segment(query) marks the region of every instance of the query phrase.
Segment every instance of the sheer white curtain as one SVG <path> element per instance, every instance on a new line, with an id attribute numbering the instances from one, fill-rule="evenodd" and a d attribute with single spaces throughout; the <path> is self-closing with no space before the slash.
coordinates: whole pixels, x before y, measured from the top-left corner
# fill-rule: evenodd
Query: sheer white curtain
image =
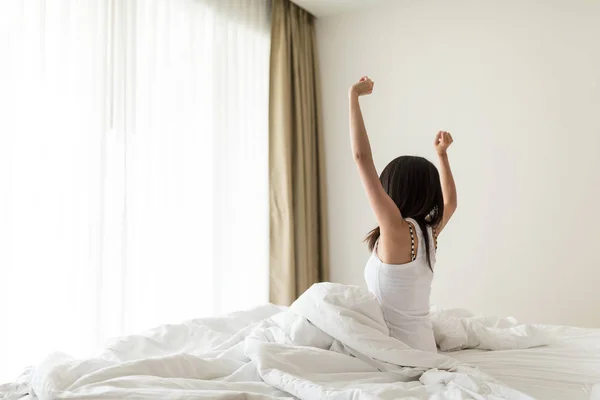
<path id="1" fill-rule="evenodd" d="M 83 357 L 108 338 L 179 320 L 218 314 L 268 301 L 268 105 L 270 26 L 267 0 L 115 0 L 59 1 L 23 0 L 0 3 L 0 105 L 3 115 L 0 132 L 0 380 L 8 380 L 21 369 L 56 349 Z"/>

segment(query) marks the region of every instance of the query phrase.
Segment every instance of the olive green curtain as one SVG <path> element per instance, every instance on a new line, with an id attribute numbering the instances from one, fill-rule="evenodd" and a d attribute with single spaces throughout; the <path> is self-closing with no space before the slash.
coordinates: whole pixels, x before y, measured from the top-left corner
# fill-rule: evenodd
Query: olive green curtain
<path id="1" fill-rule="evenodd" d="M 269 160 L 270 178 L 270 301 L 276 304 L 288 305 L 314 283 L 328 280 L 327 232 L 326 228 L 324 155 L 322 132 L 320 126 L 319 91 L 316 54 L 314 16 L 287 0 L 272 0 L 272 20 L 270 74 Z"/>

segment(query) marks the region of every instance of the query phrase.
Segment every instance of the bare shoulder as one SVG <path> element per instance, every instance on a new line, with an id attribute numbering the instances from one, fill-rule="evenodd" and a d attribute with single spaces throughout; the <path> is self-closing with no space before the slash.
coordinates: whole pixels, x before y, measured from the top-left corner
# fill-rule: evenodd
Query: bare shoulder
<path id="1" fill-rule="evenodd" d="M 390 264 L 405 264 L 412 261 L 412 252 L 411 228 L 416 229 L 408 221 L 401 219 L 381 230 L 381 234 L 377 251 L 377 255 L 383 263 Z M 415 250 L 417 249 L 418 243 L 417 235 L 414 235 L 415 245 Z"/>

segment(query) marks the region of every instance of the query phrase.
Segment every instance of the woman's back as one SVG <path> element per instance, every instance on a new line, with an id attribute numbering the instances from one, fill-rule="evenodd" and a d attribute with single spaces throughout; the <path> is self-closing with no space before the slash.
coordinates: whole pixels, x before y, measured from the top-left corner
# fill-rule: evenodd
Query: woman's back
<path id="1" fill-rule="evenodd" d="M 427 260 L 426 253 L 424 235 L 416 221 L 407 218 L 413 229 L 416 248 L 413 261 L 403 264 L 388 264 L 383 262 L 378 255 L 376 245 L 365 267 L 365 278 L 369 291 L 376 295 L 382 307 L 385 319 L 389 327 L 391 336 L 397 338 L 411 347 L 426 351 L 436 352 L 436 346 L 429 314 L 431 286 L 433 273 Z M 431 268 L 435 263 L 435 239 L 432 231 L 430 227 L 426 233 L 429 237 Z"/>

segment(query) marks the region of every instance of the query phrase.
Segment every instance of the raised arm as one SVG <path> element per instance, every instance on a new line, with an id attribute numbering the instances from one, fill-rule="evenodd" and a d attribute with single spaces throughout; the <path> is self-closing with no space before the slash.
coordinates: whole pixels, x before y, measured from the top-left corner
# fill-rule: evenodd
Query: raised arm
<path id="1" fill-rule="evenodd" d="M 374 83 L 367 77 L 363 77 L 361 80 L 352 86 L 349 91 L 350 128 L 351 144 L 354 159 L 357 165 L 361 181 L 364 187 L 369 201 L 381 229 L 384 230 L 399 223 L 403 223 L 404 221 L 397 206 L 384 190 L 379 179 L 373 160 L 371 149 L 359 102 L 359 96 L 372 94 Z"/>
<path id="2" fill-rule="evenodd" d="M 452 173 L 447 152 L 448 147 L 453 143 L 453 139 L 450 133 L 441 130 L 436 136 L 434 145 L 439 158 L 440 170 L 440 175 L 444 204 L 444 212 L 443 219 L 439 227 L 437 227 L 438 233 L 442 231 L 454 213 L 457 207 L 457 194 L 455 182 Z"/>

